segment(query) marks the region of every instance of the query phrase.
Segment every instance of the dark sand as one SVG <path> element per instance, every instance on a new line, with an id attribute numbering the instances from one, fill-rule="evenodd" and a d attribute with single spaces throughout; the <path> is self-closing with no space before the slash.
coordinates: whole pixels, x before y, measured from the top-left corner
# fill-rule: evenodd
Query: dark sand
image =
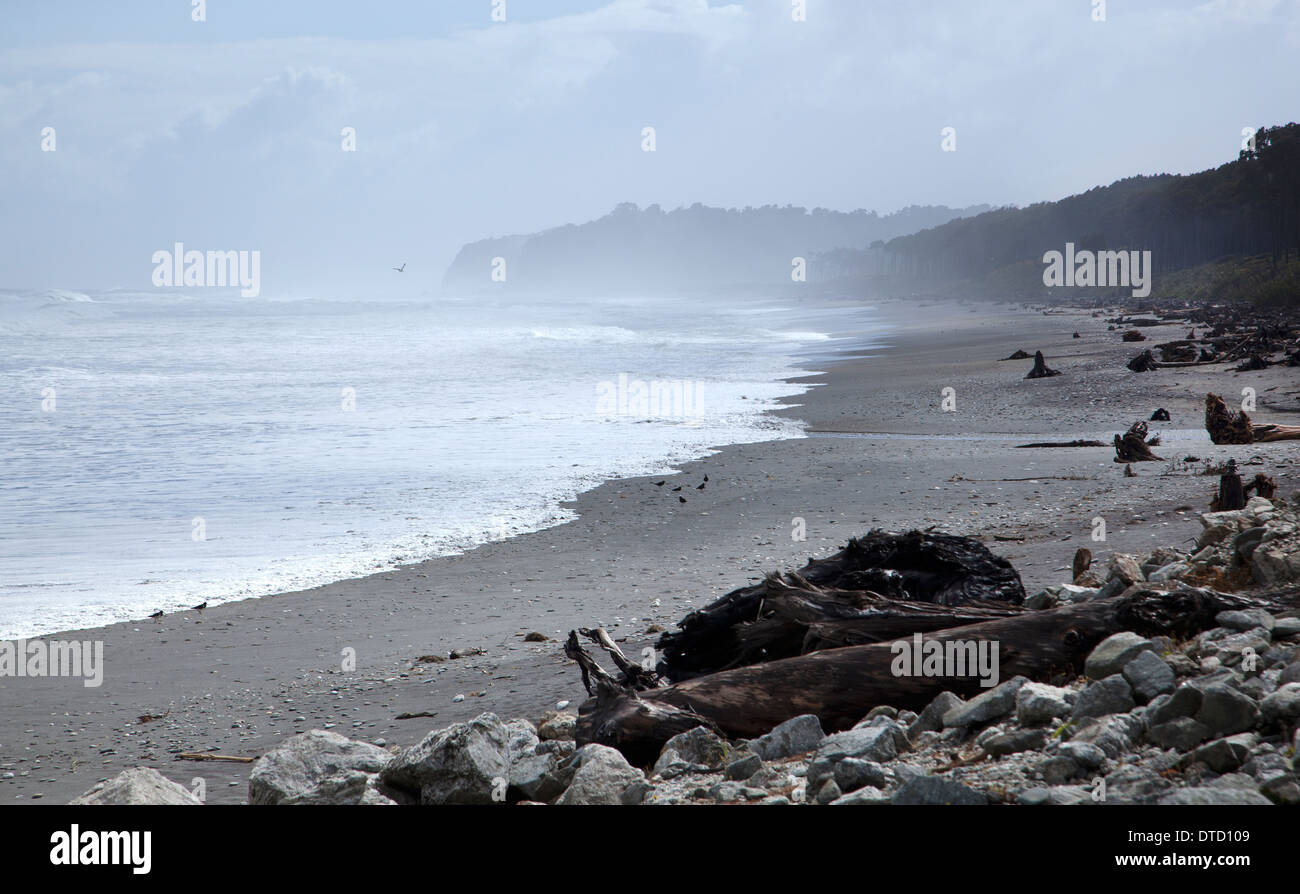
<path id="1" fill-rule="evenodd" d="M 176 761 L 181 751 L 257 756 L 294 733 L 323 726 L 352 737 L 406 746 L 432 730 L 486 711 L 535 719 L 564 699 L 574 711 L 584 697 L 577 670 L 562 655 L 561 641 L 571 627 L 605 625 L 634 652 L 653 642 L 648 625 L 670 626 L 688 611 L 771 570 L 793 568 L 869 529 L 927 527 L 984 537 L 1021 572 L 1028 592 L 1064 579 L 1075 548 L 1086 544 L 1096 556 L 1188 544 L 1216 481 L 1158 463 L 1139 464 L 1137 478 L 1124 478 L 1110 448 L 1013 450 L 1027 440 L 1109 439 L 1162 405 L 1173 421 L 1151 425 L 1165 436 L 1161 457 L 1267 458 L 1264 469 L 1290 497 L 1300 442 L 1214 448 L 1202 430 L 1202 397 L 1208 388 L 1237 400 L 1244 385 L 1259 389 L 1258 421 L 1292 421 L 1273 407 L 1295 407 L 1300 370 L 1281 368 L 1238 374 L 1219 366 L 1132 374 L 1122 364 L 1139 350 L 1088 312 L 1052 313 L 974 304 L 890 302 L 880 310 L 896 327 L 868 358 L 810 359 L 820 385 L 783 412 L 807 421 L 812 438 L 734 446 L 684 468 L 660 489 L 647 478 L 608 482 L 575 500 L 577 521 L 460 554 L 324 587 L 58 636 L 105 641 L 106 680 L 97 690 L 70 679 L 0 679 L 0 778 L 0 803 L 63 803 L 124 768 L 148 764 L 184 785 L 202 776 L 211 804 L 246 799 L 249 764 Z M 1030 361 L 996 362 L 1017 349 L 1042 350 L 1062 377 L 1026 381 Z M 482 656 L 422 665 L 417 657 L 467 647 L 483 648 Z M 1182 336 L 1185 325 L 1145 330 L 1151 343 Z M 940 411 L 940 390 L 956 389 L 957 413 Z M 1091 519 L 1107 522 L 1107 542 L 1091 541 Z M 791 541 L 793 518 L 806 520 L 807 542 Z M 340 670 L 346 647 L 357 650 L 357 670 Z M 436 711 L 436 718 L 394 719 L 401 712 Z M 545 632 L 552 642 L 524 643 L 529 631 Z M 997 541 L 993 536 L 1025 536 L 1024 543 Z M 687 504 L 668 491 L 681 483 Z M 708 489 L 694 490 L 707 472 Z"/>

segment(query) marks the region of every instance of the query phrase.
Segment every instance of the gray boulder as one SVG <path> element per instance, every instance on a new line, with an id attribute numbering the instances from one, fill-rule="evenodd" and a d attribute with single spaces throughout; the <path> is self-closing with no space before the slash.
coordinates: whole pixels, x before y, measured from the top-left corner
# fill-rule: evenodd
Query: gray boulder
<path id="1" fill-rule="evenodd" d="M 1140 652 L 1154 650 L 1154 645 L 1150 640 L 1130 631 L 1122 631 L 1109 637 L 1096 646 L 1085 661 L 1085 675 L 1091 679 L 1098 680 L 1121 673 L 1124 666 L 1136 658 Z"/>
<path id="2" fill-rule="evenodd" d="M 1234 771 L 1241 767 L 1247 760 L 1259 738 L 1253 733 L 1241 733 L 1239 734 L 1209 742 L 1196 749 L 1193 755 L 1193 759 L 1203 763 L 1216 773 L 1225 773 Z"/>
<path id="3" fill-rule="evenodd" d="M 1016 708 L 1016 699 L 1020 689 L 1029 681 L 1024 676 L 1017 676 L 951 709 L 943 715 L 943 727 L 948 728 L 965 728 L 986 723 L 1010 714 Z"/>
<path id="4" fill-rule="evenodd" d="M 645 776 L 639 769 L 633 768 L 618 750 L 602 745 L 590 744 L 578 749 L 573 759 L 577 767 L 572 782 L 556 803 L 579 805 L 614 805 L 639 803 L 645 792 Z"/>
<path id="5" fill-rule="evenodd" d="M 798 716 L 786 721 L 774 728 L 769 733 L 749 741 L 748 745 L 750 750 L 764 760 L 777 760 L 816 749 L 826 737 L 817 715 L 807 714 Z"/>
<path id="6" fill-rule="evenodd" d="M 1126 713 L 1135 707 L 1132 689 L 1127 680 L 1121 674 L 1116 673 L 1088 686 L 1079 693 L 1074 705 L 1071 716 L 1077 720 L 1117 713 Z"/>
<path id="7" fill-rule="evenodd" d="M 1278 723 L 1292 725 L 1300 721 L 1300 683 L 1287 683 L 1266 697 L 1260 704 L 1260 725 L 1270 726 Z"/>
<path id="8" fill-rule="evenodd" d="M 708 728 L 700 726 L 674 736 L 666 742 L 653 769 L 653 773 L 665 779 L 670 779 L 687 772 L 704 772 L 722 769 L 729 749 L 728 744 Z"/>
<path id="9" fill-rule="evenodd" d="M 1148 741 L 1162 748 L 1172 748 L 1181 752 L 1189 751 L 1207 739 L 1210 733 L 1207 727 L 1191 717 L 1180 717 L 1173 720 L 1150 727 L 1147 732 Z"/>
<path id="10" fill-rule="evenodd" d="M 1206 727 L 1210 735 L 1216 737 L 1226 736 L 1254 728 L 1259 716 L 1259 708 L 1251 698 L 1225 683 L 1214 683 L 1203 690 L 1201 707 L 1195 716 L 1198 721 Z"/>
<path id="11" fill-rule="evenodd" d="M 249 780 L 249 800 L 251 804 L 325 804 L 394 803 L 374 788 L 371 781 L 393 757 L 384 749 L 369 743 L 351 740 L 331 731 L 316 729 L 293 736 L 262 756 L 253 766 Z"/>
<path id="12" fill-rule="evenodd" d="M 897 805 L 987 805 L 988 799 L 985 794 L 942 776 L 922 775 L 914 777 L 901 785 L 891 798 L 891 803 Z"/>
<path id="13" fill-rule="evenodd" d="M 1064 717 L 1070 713 L 1072 695 L 1069 690 L 1041 683 L 1028 682 L 1019 689 L 1016 698 L 1016 716 L 1019 723 L 1026 726 L 1045 724 L 1057 718 Z"/>
<path id="14" fill-rule="evenodd" d="M 419 793 L 422 804 L 492 804 L 500 782 L 509 778 L 511 737 L 519 735 L 517 730 L 508 730 L 495 714 L 484 713 L 471 720 L 429 733 L 421 742 L 400 752 L 383 768 L 381 779 L 386 784 L 402 790 Z"/>
<path id="15" fill-rule="evenodd" d="M 155 769 L 144 767 L 126 769 L 110 779 L 97 784 L 68 803 L 74 805 L 202 805 L 201 801 L 186 788 L 168 779 Z"/>
<path id="16" fill-rule="evenodd" d="M 944 691 L 933 699 L 929 703 L 907 729 L 907 733 L 910 740 L 915 741 L 922 732 L 938 731 L 943 729 L 943 718 L 947 713 L 963 703 L 962 699 L 950 691 Z"/>
<path id="17" fill-rule="evenodd" d="M 1173 668 L 1153 651 L 1141 651 L 1138 656 L 1124 666 L 1122 674 L 1132 688 L 1133 695 L 1139 703 L 1146 704 L 1159 695 L 1170 692 L 1175 688 L 1176 678 Z"/>

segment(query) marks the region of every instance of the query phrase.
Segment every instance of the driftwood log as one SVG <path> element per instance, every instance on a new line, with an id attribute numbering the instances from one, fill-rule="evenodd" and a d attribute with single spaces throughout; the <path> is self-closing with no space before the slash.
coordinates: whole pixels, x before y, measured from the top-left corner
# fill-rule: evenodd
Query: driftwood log
<path id="1" fill-rule="evenodd" d="M 943 690 L 970 697 L 984 690 L 978 677 L 903 675 L 894 673 L 896 650 L 890 642 L 825 650 L 701 676 L 666 687 L 641 691 L 606 680 L 580 708 L 575 737 L 579 746 L 594 742 L 618 748 L 632 763 L 643 766 L 653 762 L 669 737 L 703 724 L 728 737 L 754 738 L 801 714 L 816 714 L 827 731 L 849 729 L 879 704 L 918 711 Z M 1125 629 L 1147 636 L 1165 635 L 1183 639 L 1214 626 L 1214 617 L 1223 610 L 1273 606 L 1268 601 L 1186 587 L 1171 593 L 1145 589 L 1126 595 L 991 620 L 935 632 L 925 639 L 954 646 L 985 642 L 998 647 L 997 666 L 1001 681 L 1020 675 L 1037 680 L 1064 679 L 1078 672 L 1090 651 L 1106 637 Z"/>
<path id="2" fill-rule="evenodd" d="M 794 574 L 770 575 L 759 584 L 736 589 L 682 619 L 678 631 L 665 633 L 658 641 L 660 674 L 676 682 L 697 675 L 826 647 L 817 643 L 845 644 L 878 641 L 919 630 L 939 629 L 1015 611 L 1025 600 L 1023 585 L 1013 566 L 973 538 L 916 531 L 901 534 L 873 531 L 825 559 L 812 559 Z M 963 611 L 939 611 L 958 607 Z"/>

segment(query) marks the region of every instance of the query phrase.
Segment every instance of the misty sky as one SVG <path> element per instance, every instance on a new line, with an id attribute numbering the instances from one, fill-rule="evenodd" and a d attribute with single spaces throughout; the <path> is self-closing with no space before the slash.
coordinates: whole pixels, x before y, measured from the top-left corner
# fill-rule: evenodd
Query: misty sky
<path id="1" fill-rule="evenodd" d="M 1104 23 L 1092 21 L 1094 0 L 807 0 L 807 21 L 792 21 L 790 0 L 506 0 L 506 23 L 492 22 L 493 0 L 208 0 L 205 22 L 191 21 L 192 0 L 4 0 L 0 22 L 0 288 L 150 288 L 151 254 L 181 240 L 188 248 L 261 250 L 262 297 L 415 297 L 432 292 L 462 242 L 591 219 L 621 202 L 742 206 L 774 203 L 887 212 L 911 204 L 1029 203 L 1061 197 L 1135 173 L 1190 172 L 1231 160 L 1239 149 L 1241 128 L 1300 119 L 1300 0 L 1109 0 Z M 957 128 L 957 152 L 941 152 L 941 129 Z M 644 126 L 657 128 L 657 152 L 641 151 Z M 357 152 L 342 152 L 342 128 L 356 128 Z M 57 151 L 40 150 L 44 127 L 55 127 Z M 408 262 L 400 280 L 388 267 Z"/>

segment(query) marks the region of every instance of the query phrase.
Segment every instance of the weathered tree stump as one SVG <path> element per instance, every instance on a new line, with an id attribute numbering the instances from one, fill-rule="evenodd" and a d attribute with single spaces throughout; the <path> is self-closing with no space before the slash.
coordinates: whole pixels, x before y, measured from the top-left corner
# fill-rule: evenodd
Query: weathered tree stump
<path id="1" fill-rule="evenodd" d="M 1034 364 L 1032 370 L 1024 377 L 1027 379 L 1033 379 L 1061 375 L 1061 372 L 1047 367 L 1043 355 L 1041 351 L 1036 351 L 1034 357 Z"/>
<path id="2" fill-rule="evenodd" d="M 1158 368 L 1154 355 L 1149 348 L 1133 358 L 1126 364 L 1129 369 L 1135 372 L 1144 372 L 1153 371 Z"/>
<path id="3" fill-rule="evenodd" d="M 1211 512 L 1231 511 L 1244 508 L 1246 499 L 1241 478 L 1237 471 L 1235 460 L 1229 459 L 1225 471 L 1221 474 L 1218 491 L 1211 503 Z"/>
<path id="4" fill-rule="evenodd" d="M 1139 421 L 1134 423 L 1123 436 L 1114 435 L 1114 446 L 1116 455 L 1113 461 L 1119 463 L 1128 463 L 1146 461 L 1158 461 L 1162 459 L 1152 452 L 1146 439 L 1148 429 L 1145 422 Z"/>

